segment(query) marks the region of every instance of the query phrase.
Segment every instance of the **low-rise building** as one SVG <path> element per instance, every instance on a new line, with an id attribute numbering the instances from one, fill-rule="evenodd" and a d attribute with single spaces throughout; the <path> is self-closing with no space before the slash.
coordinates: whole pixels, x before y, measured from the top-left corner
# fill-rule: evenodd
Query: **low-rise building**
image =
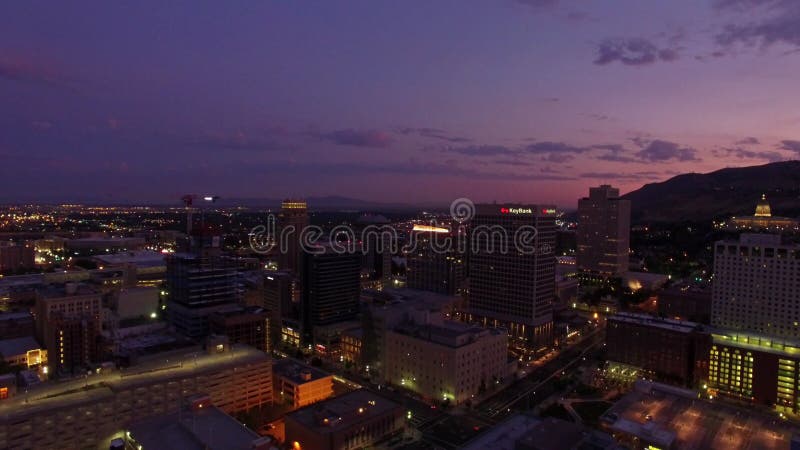
<path id="1" fill-rule="evenodd" d="M 689 386 L 697 384 L 703 374 L 703 369 L 708 361 L 706 355 L 710 338 L 696 323 L 666 319 L 636 313 L 619 313 L 608 318 L 606 330 L 607 361 L 621 363 L 642 369 L 658 380 L 678 385 Z"/>
<path id="2" fill-rule="evenodd" d="M 384 368 L 383 375 L 386 383 L 404 387 L 430 400 L 450 401 L 458 405 L 484 392 L 492 385 L 504 379 L 510 374 L 507 357 L 508 334 L 505 330 L 496 328 L 481 328 L 453 321 L 432 320 L 428 317 L 401 324 L 387 333 L 385 354 L 390 355 Z"/>
<path id="3" fill-rule="evenodd" d="M 0 339 L 8 339 L 35 335 L 35 325 L 34 316 L 27 311 L 13 312 L 0 313 Z"/>
<path id="4" fill-rule="evenodd" d="M 129 444 L 129 448 L 138 448 L 144 450 L 170 449 L 193 450 L 266 450 L 272 447 L 270 439 L 261 437 L 256 433 L 244 426 L 235 419 L 210 403 L 210 399 L 201 396 L 193 399 L 178 412 L 158 416 L 133 424 L 124 438 L 119 438 L 123 444 Z"/>
<path id="5" fill-rule="evenodd" d="M 404 423 L 402 406 L 369 391 L 362 389 L 303 408 L 286 415 L 285 420 L 286 441 L 296 450 L 347 450 L 368 447 L 377 441 L 402 430 Z"/>
<path id="6" fill-rule="evenodd" d="M 273 378 L 274 400 L 276 404 L 285 404 L 290 405 L 294 408 L 300 408 L 326 399 L 333 395 L 333 376 L 323 371 L 290 359 L 283 359 L 273 364 Z"/>
<path id="7" fill-rule="evenodd" d="M 262 308 L 254 306 L 242 307 L 237 306 L 214 313 L 209 316 L 209 329 L 212 334 L 224 335 L 228 337 L 231 343 L 239 343 L 249 345 L 265 352 L 270 352 L 270 324 L 268 312 Z"/>
<path id="8" fill-rule="evenodd" d="M 692 283 L 672 286 L 658 294 L 658 310 L 659 314 L 665 317 L 682 320 L 687 320 L 703 324 L 710 323 L 711 314 L 712 294 L 710 285 L 705 285 Z"/>
<path id="9" fill-rule="evenodd" d="M 12 339 L 0 340 L 0 355 L 5 362 L 13 366 L 19 366 L 25 369 L 42 365 L 47 363 L 47 351 L 32 337 L 21 337 Z"/>
<path id="10" fill-rule="evenodd" d="M 244 346 L 232 348 L 213 346 L 206 352 L 192 352 L 181 355 L 170 354 L 129 368 L 117 369 L 107 367 L 91 374 L 57 382 L 45 382 L 31 388 L 23 395 L 19 394 L 0 402 L 0 448 L 108 448 L 111 440 L 123 437 L 125 429 L 133 423 L 158 415 L 176 413 L 187 398 L 197 395 L 207 395 L 215 406 L 228 414 L 272 404 L 272 381 L 271 358 L 263 352 Z"/>

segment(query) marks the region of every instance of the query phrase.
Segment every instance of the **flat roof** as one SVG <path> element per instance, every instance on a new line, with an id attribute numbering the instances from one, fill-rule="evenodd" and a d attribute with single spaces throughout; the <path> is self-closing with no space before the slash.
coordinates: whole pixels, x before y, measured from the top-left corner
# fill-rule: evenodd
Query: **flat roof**
<path id="1" fill-rule="evenodd" d="M 112 265 L 119 264 L 125 264 L 129 263 L 144 267 L 150 267 L 154 266 L 165 265 L 165 255 L 157 252 L 146 250 L 139 250 L 141 251 L 125 252 L 93 256 L 93 258 L 106 264 Z"/>
<path id="2" fill-rule="evenodd" d="M 0 340 L 0 354 L 4 357 L 9 357 L 24 354 L 31 350 L 41 349 L 42 347 L 33 337 L 27 336 L 29 337 L 24 337 L 2 340 Z"/>
<path id="3" fill-rule="evenodd" d="M 516 414 L 485 432 L 466 444 L 461 450 L 483 450 L 487 449 L 500 450 L 514 450 L 516 447 L 516 442 L 531 430 L 538 424 L 542 423 L 542 419 L 522 414 Z"/>
<path id="4" fill-rule="evenodd" d="M 759 448 L 784 449 L 789 447 L 789 442 L 798 429 L 792 422 L 777 420 L 774 412 L 738 406 L 716 400 L 710 401 L 697 397 L 696 393 L 655 383 L 637 383 L 635 390 L 627 394 L 610 408 L 601 419 L 614 429 L 639 436 L 645 439 L 662 439 L 669 441 L 671 436 L 673 448 L 689 450 L 701 450 L 711 448 L 723 448 L 731 450 Z"/>
<path id="5" fill-rule="evenodd" d="M 252 450 L 253 442 L 260 439 L 259 435 L 216 407 L 212 406 L 193 410 L 185 410 L 180 413 L 159 416 L 130 425 L 131 437 L 145 449 L 156 448 L 164 448 L 188 450 Z"/>
<path id="6" fill-rule="evenodd" d="M 655 327 L 666 329 L 678 332 L 688 333 L 698 329 L 701 325 L 693 322 L 663 318 L 637 313 L 619 312 L 607 318 L 610 321 L 622 322 Z"/>
<path id="7" fill-rule="evenodd" d="M 80 404 L 92 402 L 107 397 L 112 397 L 115 392 L 142 385 L 147 385 L 193 375 L 219 371 L 232 367 L 269 361 L 270 357 L 266 353 L 245 345 L 237 345 L 222 353 L 209 354 L 203 351 L 190 351 L 178 355 L 169 354 L 159 358 L 155 358 L 129 368 L 107 371 L 85 377 L 81 376 L 72 379 L 44 382 L 24 394 L 19 394 L 0 403 L 0 421 L 52 410 L 59 408 L 72 408 Z"/>
<path id="8" fill-rule="evenodd" d="M 302 384 L 328 377 L 332 377 L 331 374 L 311 366 L 304 364 L 292 359 L 286 358 L 274 362 L 273 367 L 273 372 L 279 376 L 286 378 L 297 384 Z M 312 376 L 309 380 L 304 380 L 301 376 L 301 372 L 306 371 Z"/>
<path id="9" fill-rule="evenodd" d="M 340 396 L 333 398 L 302 408 L 285 416 L 320 434 L 330 433 L 355 426 L 359 423 L 401 408 L 400 404 L 396 403 L 365 389 L 359 389 Z"/>

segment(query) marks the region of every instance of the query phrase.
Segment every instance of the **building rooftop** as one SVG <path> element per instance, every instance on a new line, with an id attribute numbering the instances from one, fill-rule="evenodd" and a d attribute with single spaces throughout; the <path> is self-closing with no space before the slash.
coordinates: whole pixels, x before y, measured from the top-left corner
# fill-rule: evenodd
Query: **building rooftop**
<path id="1" fill-rule="evenodd" d="M 32 337 L 21 337 L 12 339 L 0 340 L 0 355 L 6 357 L 15 356 L 27 353 L 30 350 L 35 350 L 43 347 Z"/>
<path id="2" fill-rule="evenodd" d="M 503 422 L 493 427 L 466 444 L 461 450 L 483 450 L 487 449 L 500 450 L 515 450 L 517 441 L 536 426 L 542 423 L 542 419 L 522 414 L 516 414 Z"/>
<path id="3" fill-rule="evenodd" d="M 606 412 L 601 419 L 614 430 L 649 440 L 656 446 L 662 448 L 678 448 L 688 450 L 698 450 L 712 448 L 724 448 L 730 450 L 760 448 L 789 448 L 789 442 L 797 430 L 797 424 L 776 420 L 773 414 L 717 401 L 708 401 L 698 398 L 696 392 L 655 383 L 636 382 L 636 389 L 627 394 Z M 661 445 L 651 441 L 661 441 Z"/>
<path id="4" fill-rule="evenodd" d="M 400 409 L 401 405 L 364 389 L 361 389 L 302 408 L 285 416 L 320 434 L 330 433 L 356 426 L 362 422 L 387 413 L 396 409 Z"/>
<path id="5" fill-rule="evenodd" d="M 37 292 L 42 298 L 49 299 L 54 299 L 72 296 L 82 296 L 99 294 L 100 292 L 94 287 L 88 284 L 82 283 L 64 283 L 66 284 L 52 285 L 47 285 L 37 288 Z"/>
<path id="6" fill-rule="evenodd" d="M 289 380 L 297 384 L 301 384 L 332 376 L 331 374 L 316 368 L 287 358 L 276 361 L 273 365 L 273 373 Z M 307 379 L 303 377 L 307 375 Z"/>
<path id="7" fill-rule="evenodd" d="M 134 424 L 130 428 L 131 438 L 145 449 L 154 449 L 161 448 L 191 450 L 252 450 L 254 442 L 263 438 L 214 406 L 185 410 L 180 413 L 160 416 Z"/>
<path id="8" fill-rule="evenodd" d="M 95 256 L 94 259 L 104 264 L 109 265 L 133 264 L 139 267 L 148 267 L 165 266 L 165 255 L 158 252 L 144 250 L 139 251 L 127 252 Z"/>
<path id="9" fill-rule="evenodd" d="M 13 320 L 23 320 L 32 319 L 33 317 L 29 312 L 25 311 L 19 312 L 10 312 L 0 313 L 0 321 Z"/>
<path id="10" fill-rule="evenodd" d="M 702 326 L 694 322 L 657 317 L 645 314 L 623 312 L 619 312 L 612 316 L 608 317 L 608 321 L 613 321 L 629 323 L 645 326 L 657 327 L 677 332 L 688 333 L 696 330 Z"/>

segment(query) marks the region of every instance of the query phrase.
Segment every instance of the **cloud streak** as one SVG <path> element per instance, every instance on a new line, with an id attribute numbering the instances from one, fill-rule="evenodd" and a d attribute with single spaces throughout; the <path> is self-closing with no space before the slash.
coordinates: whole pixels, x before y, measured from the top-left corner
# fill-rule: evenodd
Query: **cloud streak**
<path id="1" fill-rule="evenodd" d="M 635 37 L 633 38 L 608 38 L 601 42 L 597 49 L 597 54 L 596 59 L 592 62 L 596 65 L 607 65 L 616 62 L 629 66 L 643 66 L 653 64 L 660 61 L 665 62 L 676 61 L 679 57 L 677 50 L 669 47 L 661 48 L 649 40 L 644 38 Z"/>
<path id="2" fill-rule="evenodd" d="M 322 141 L 326 141 L 343 146 L 378 148 L 385 148 L 391 146 L 394 140 L 390 134 L 383 131 L 377 130 L 340 129 L 328 132 L 315 132 L 310 135 Z"/>

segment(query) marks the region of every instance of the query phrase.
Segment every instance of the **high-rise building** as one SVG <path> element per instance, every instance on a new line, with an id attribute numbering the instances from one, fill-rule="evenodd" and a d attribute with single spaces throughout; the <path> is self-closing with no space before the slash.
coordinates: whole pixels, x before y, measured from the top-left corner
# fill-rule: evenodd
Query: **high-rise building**
<path id="1" fill-rule="evenodd" d="M 360 252 L 336 252 L 329 246 L 323 246 L 313 253 L 304 253 L 303 257 L 302 280 L 303 289 L 302 316 L 302 334 L 306 342 L 313 342 L 313 327 L 329 325 L 354 320 L 359 316 L 359 305 L 361 257 Z"/>
<path id="2" fill-rule="evenodd" d="M 168 294 L 167 317 L 178 332 L 192 338 L 202 337 L 208 334 L 208 316 L 239 302 L 241 295 L 241 288 L 234 265 L 226 258 L 212 255 L 206 256 L 195 253 L 176 253 L 168 256 L 167 263 L 166 285 Z"/>
<path id="3" fill-rule="evenodd" d="M 407 288 L 422 290 L 448 295 L 461 295 L 465 289 L 466 265 L 466 255 L 459 251 L 450 229 L 427 226 L 416 226 L 412 231 L 413 249 L 406 255 L 407 265 L 406 274 Z M 455 244 L 439 247 L 435 242 L 441 242 L 448 237 Z M 442 239 L 437 241 L 437 237 Z"/>
<path id="4" fill-rule="evenodd" d="M 286 250 L 281 256 L 281 269 L 288 270 L 299 276 L 302 268 L 302 248 L 300 244 L 300 237 L 302 232 L 309 224 L 309 220 L 307 210 L 307 205 L 304 200 L 292 199 L 286 199 L 282 203 L 278 219 L 278 223 L 279 229 L 278 238 L 285 242 L 278 242 L 280 250 Z"/>
<path id="5" fill-rule="evenodd" d="M 606 184 L 599 187 L 590 188 L 589 197 L 581 198 L 578 203 L 578 224 L 576 237 L 577 253 L 577 265 L 579 270 L 594 273 L 605 276 L 618 276 L 627 271 L 628 267 L 630 239 L 630 222 L 631 204 L 629 200 L 620 198 L 618 189 Z"/>
<path id="6" fill-rule="evenodd" d="M 555 296 L 555 206 L 547 205 L 485 204 L 476 206 L 476 213 L 470 224 L 470 242 L 468 320 L 483 322 L 484 326 L 503 327 L 509 330 L 511 346 L 520 352 L 528 354 L 548 348 L 552 345 L 552 302 Z"/>
<path id="7" fill-rule="evenodd" d="M 733 330 L 754 332 L 763 335 L 786 338 L 800 339 L 800 247 L 796 244 L 783 244 L 779 235 L 754 234 L 741 234 L 739 241 L 719 241 L 714 244 L 714 273 L 712 294 L 711 319 L 712 325 Z"/>
<path id="8" fill-rule="evenodd" d="M 302 324 L 302 290 L 300 286 L 300 280 L 292 273 L 285 271 L 271 271 L 265 273 L 263 280 L 264 306 L 267 310 L 270 318 L 270 339 L 274 346 L 283 346 L 298 347 L 300 343 Z"/>
<path id="9" fill-rule="evenodd" d="M 354 231 L 356 240 L 361 242 L 362 248 L 362 272 L 365 277 L 364 284 L 380 289 L 390 286 L 392 276 L 391 269 L 391 262 L 394 234 L 388 219 L 381 215 L 368 214 L 359 218 L 354 225 Z"/>

